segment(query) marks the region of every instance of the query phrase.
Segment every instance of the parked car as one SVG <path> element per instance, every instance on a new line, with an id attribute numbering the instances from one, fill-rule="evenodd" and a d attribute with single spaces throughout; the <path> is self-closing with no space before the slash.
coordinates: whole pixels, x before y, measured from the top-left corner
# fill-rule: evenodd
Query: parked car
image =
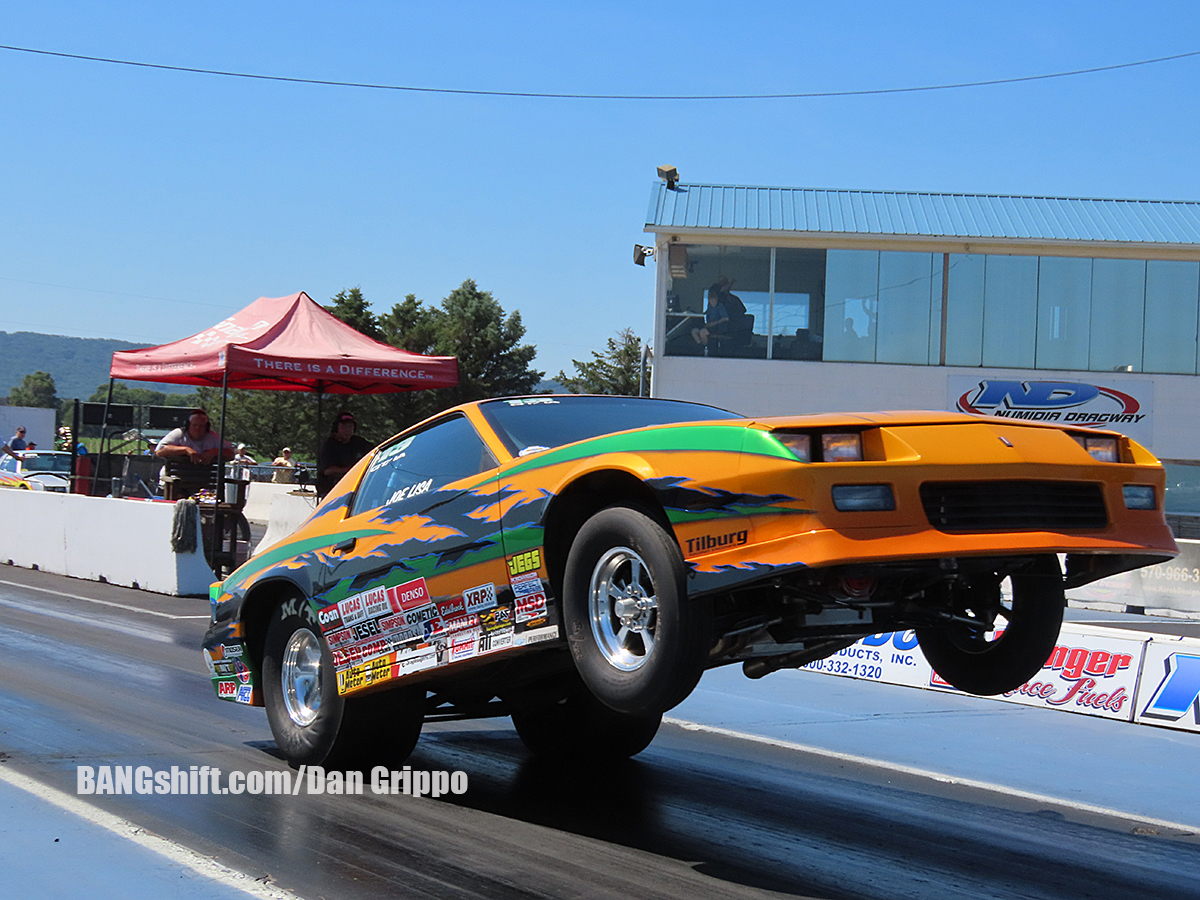
<path id="1" fill-rule="evenodd" d="M 71 467 L 71 454 L 66 451 L 19 451 L 20 460 L 4 454 L 0 458 L 0 487 L 11 487 L 59 492 L 68 492 Z"/>
<path id="2" fill-rule="evenodd" d="M 294 765 L 401 760 L 412 750 L 425 718 L 511 715 L 519 736 L 534 753 L 628 756 L 652 740 L 663 713 L 687 697 L 706 668 L 738 663 L 751 678 L 825 657 L 872 633 L 914 629 L 927 658 L 946 681 L 966 691 L 989 695 L 1017 688 L 1038 671 L 1056 642 L 1067 588 L 1173 557 L 1178 551 L 1163 516 L 1164 471 L 1148 451 L 1117 433 L 955 413 L 903 412 L 745 418 L 711 407 L 673 401 L 597 396 L 539 396 L 482 401 L 452 409 L 385 442 L 353 468 L 301 528 L 215 585 L 204 652 L 218 697 L 265 707 L 279 749 Z"/>

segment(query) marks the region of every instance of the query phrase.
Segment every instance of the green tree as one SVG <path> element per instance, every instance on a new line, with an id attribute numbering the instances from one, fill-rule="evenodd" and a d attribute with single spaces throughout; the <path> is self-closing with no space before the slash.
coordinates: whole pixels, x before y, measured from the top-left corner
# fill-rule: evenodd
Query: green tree
<path id="1" fill-rule="evenodd" d="M 327 433 L 317 421 L 318 399 L 315 393 L 309 392 L 230 389 L 228 393 L 222 437 L 234 444 L 245 443 L 250 453 L 260 464 L 268 465 L 285 445 L 291 447 L 296 458 L 301 461 L 314 461 L 318 443 Z M 207 409 L 214 429 L 221 430 L 222 393 L 220 388 L 199 388 L 197 405 Z M 325 395 L 322 418 L 331 418 L 337 401 Z"/>
<path id="2" fill-rule="evenodd" d="M 355 287 L 348 290 L 344 289 L 331 298 L 333 304 L 324 308 L 339 319 L 365 335 L 381 342 L 385 339 L 380 329 L 379 321 L 370 308 L 360 288 Z"/>
<path id="3" fill-rule="evenodd" d="M 607 338 L 605 352 L 592 351 L 593 360 L 589 362 L 572 361 L 575 371 L 575 376 L 567 376 L 561 369 L 555 379 L 572 393 L 607 394 L 637 396 L 641 387 L 649 388 L 650 367 L 648 361 L 643 369 L 642 341 L 629 327 L 618 332 L 615 338 Z"/>
<path id="4" fill-rule="evenodd" d="M 443 300 L 440 307 L 427 306 L 411 295 L 378 320 L 385 339 L 394 346 L 422 354 L 457 357 L 460 381 L 456 387 L 387 396 L 392 418 L 398 430 L 449 407 L 465 402 L 493 397 L 531 393 L 545 374 L 530 367 L 537 352 L 535 346 L 521 343 L 526 331 L 518 311 L 507 314 L 490 292 L 480 290 L 474 281 L 468 279 Z"/>
<path id="5" fill-rule="evenodd" d="M 59 405 L 54 380 L 49 373 L 38 371 L 34 373 L 25 375 L 21 386 L 11 388 L 8 398 L 9 406 L 15 406 L 57 409 Z"/>

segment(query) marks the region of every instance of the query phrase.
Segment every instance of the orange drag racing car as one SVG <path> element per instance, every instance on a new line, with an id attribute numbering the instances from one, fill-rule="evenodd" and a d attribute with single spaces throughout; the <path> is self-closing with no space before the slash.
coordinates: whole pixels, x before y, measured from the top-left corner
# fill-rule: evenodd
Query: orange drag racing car
<path id="1" fill-rule="evenodd" d="M 903 412 L 744 418 L 716 408 L 674 401 L 596 396 L 536 396 L 482 401 L 449 410 L 381 444 L 344 477 L 304 525 L 214 586 L 204 652 L 219 698 L 265 707 L 280 751 L 294 764 L 398 763 L 411 751 L 426 719 L 510 715 L 522 740 L 534 753 L 628 757 L 651 742 L 664 712 L 687 697 L 705 669 L 739 662 L 752 679 L 831 655 L 866 635 L 912 628 L 938 675 L 965 691 L 989 695 L 1016 689 L 1038 671 L 1056 642 L 1068 587 L 1171 558 L 1178 552 L 1163 516 L 1164 470 L 1145 448 L 1117 433 L 955 413 Z"/>

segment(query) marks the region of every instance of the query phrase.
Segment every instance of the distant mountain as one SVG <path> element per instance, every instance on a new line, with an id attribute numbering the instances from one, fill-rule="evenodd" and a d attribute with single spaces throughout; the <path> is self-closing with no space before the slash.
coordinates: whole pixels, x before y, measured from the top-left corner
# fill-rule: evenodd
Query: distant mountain
<path id="1" fill-rule="evenodd" d="M 21 385 L 26 375 L 39 371 L 47 372 L 53 377 L 59 399 L 87 399 L 102 384 L 107 385 L 113 352 L 138 348 L 146 345 L 111 339 L 89 339 L 25 332 L 7 333 L 0 330 L 0 397 L 7 396 L 11 389 Z M 134 387 L 179 394 L 192 392 L 195 388 L 185 385 L 160 384 L 145 382 L 127 382 Z"/>

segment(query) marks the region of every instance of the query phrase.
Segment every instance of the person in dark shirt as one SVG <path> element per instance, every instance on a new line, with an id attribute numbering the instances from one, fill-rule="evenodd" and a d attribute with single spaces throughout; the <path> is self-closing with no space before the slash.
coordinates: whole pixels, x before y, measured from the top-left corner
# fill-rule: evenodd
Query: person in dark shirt
<path id="1" fill-rule="evenodd" d="M 318 454 L 316 489 L 319 497 L 324 497 L 351 468 L 370 451 L 372 445 L 364 438 L 357 434 L 357 424 L 353 415 L 347 411 L 341 411 L 334 419 L 330 437 L 323 444 Z"/>

